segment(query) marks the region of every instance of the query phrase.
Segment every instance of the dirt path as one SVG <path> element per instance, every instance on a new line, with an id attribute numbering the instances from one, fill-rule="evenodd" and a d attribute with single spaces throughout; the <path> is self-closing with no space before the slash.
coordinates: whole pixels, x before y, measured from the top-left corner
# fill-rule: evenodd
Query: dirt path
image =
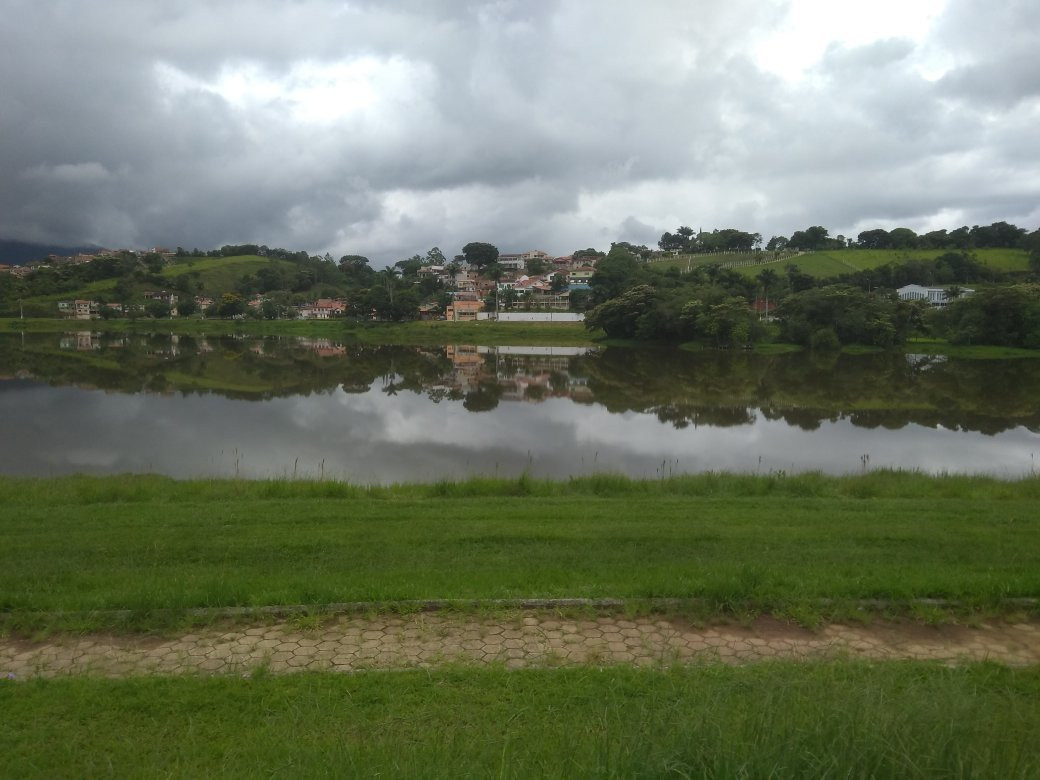
<path id="1" fill-rule="evenodd" d="M 936 660 L 950 664 L 986 660 L 1015 666 L 1040 665 L 1040 623 L 990 624 L 971 628 L 952 626 L 932 627 L 915 624 L 830 625 L 816 633 L 764 618 L 747 627 L 722 626 L 698 627 L 673 619 L 600 617 L 574 620 L 543 613 L 528 613 L 512 619 L 483 619 L 467 616 L 436 614 L 369 618 L 342 616 L 310 629 L 292 622 L 246 628 L 214 629 L 167 639 L 99 635 L 62 637 L 39 643 L 0 639 L 0 676 L 27 677 L 70 674 L 127 675 L 199 673 L 210 674 L 245 674 L 260 668 L 279 673 L 306 669 L 346 671 L 388 668 L 427 667 L 450 663 L 476 664 L 501 663 L 511 668 L 568 665 L 661 665 L 715 661 L 738 664 L 774 659 L 817 659 L 835 657 Z"/>

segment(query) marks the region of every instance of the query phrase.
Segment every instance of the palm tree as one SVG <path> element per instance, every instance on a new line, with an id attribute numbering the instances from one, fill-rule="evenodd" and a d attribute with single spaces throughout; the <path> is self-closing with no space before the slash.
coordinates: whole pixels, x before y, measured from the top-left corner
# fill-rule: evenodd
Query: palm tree
<path id="1" fill-rule="evenodd" d="M 772 269 L 765 269 L 758 273 L 756 278 L 763 288 L 765 300 L 765 317 L 767 320 L 769 315 L 768 292 L 770 287 L 776 284 L 779 278 L 778 274 Z"/>

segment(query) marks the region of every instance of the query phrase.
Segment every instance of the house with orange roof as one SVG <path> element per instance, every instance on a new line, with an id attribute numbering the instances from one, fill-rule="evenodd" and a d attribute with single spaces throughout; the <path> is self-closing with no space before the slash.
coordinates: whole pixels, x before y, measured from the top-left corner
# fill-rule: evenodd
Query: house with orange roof
<path id="1" fill-rule="evenodd" d="M 460 292 L 454 294 L 446 309 L 446 319 L 450 321 L 472 321 L 477 319 L 477 313 L 484 310 L 483 300 L 475 293 L 468 293 Z"/>
<path id="2" fill-rule="evenodd" d="M 344 315 L 346 312 L 347 304 L 345 299 L 335 299 L 321 298 L 311 303 L 305 304 L 299 307 L 299 319 L 320 319 L 325 320 Z"/>

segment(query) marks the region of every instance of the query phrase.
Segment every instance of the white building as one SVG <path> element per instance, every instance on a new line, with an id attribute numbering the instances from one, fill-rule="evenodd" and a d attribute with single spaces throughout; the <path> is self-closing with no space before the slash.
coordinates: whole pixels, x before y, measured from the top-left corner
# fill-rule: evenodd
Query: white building
<path id="1" fill-rule="evenodd" d="M 932 307 L 945 307 L 950 301 L 947 290 L 943 288 L 927 287 L 914 284 L 910 284 L 897 289 L 896 292 L 900 300 L 909 301 L 927 301 Z M 973 294 L 974 290 L 961 287 L 960 294 L 964 296 Z"/>

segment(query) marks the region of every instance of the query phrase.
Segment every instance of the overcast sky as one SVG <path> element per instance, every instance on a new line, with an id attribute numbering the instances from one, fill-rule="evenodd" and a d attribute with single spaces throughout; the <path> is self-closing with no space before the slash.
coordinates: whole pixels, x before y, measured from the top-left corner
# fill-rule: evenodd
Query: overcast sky
<path id="1" fill-rule="evenodd" d="M 113 246 L 199 246 L 253 242 L 320 253 L 369 255 L 378 266 L 438 246 L 450 257 L 469 241 L 490 241 L 506 252 L 537 248 L 556 254 L 622 240 L 653 245 L 664 229 L 734 227 L 771 236 L 818 224 L 848 236 L 873 227 L 950 228 L 1006 219 L 1034 231 L 1040 224 L 1040 3 L 1035 0 L 776 0 L 647 0 L 358 1 L 324 0 L 0 0 L 0 238 Z"/>

